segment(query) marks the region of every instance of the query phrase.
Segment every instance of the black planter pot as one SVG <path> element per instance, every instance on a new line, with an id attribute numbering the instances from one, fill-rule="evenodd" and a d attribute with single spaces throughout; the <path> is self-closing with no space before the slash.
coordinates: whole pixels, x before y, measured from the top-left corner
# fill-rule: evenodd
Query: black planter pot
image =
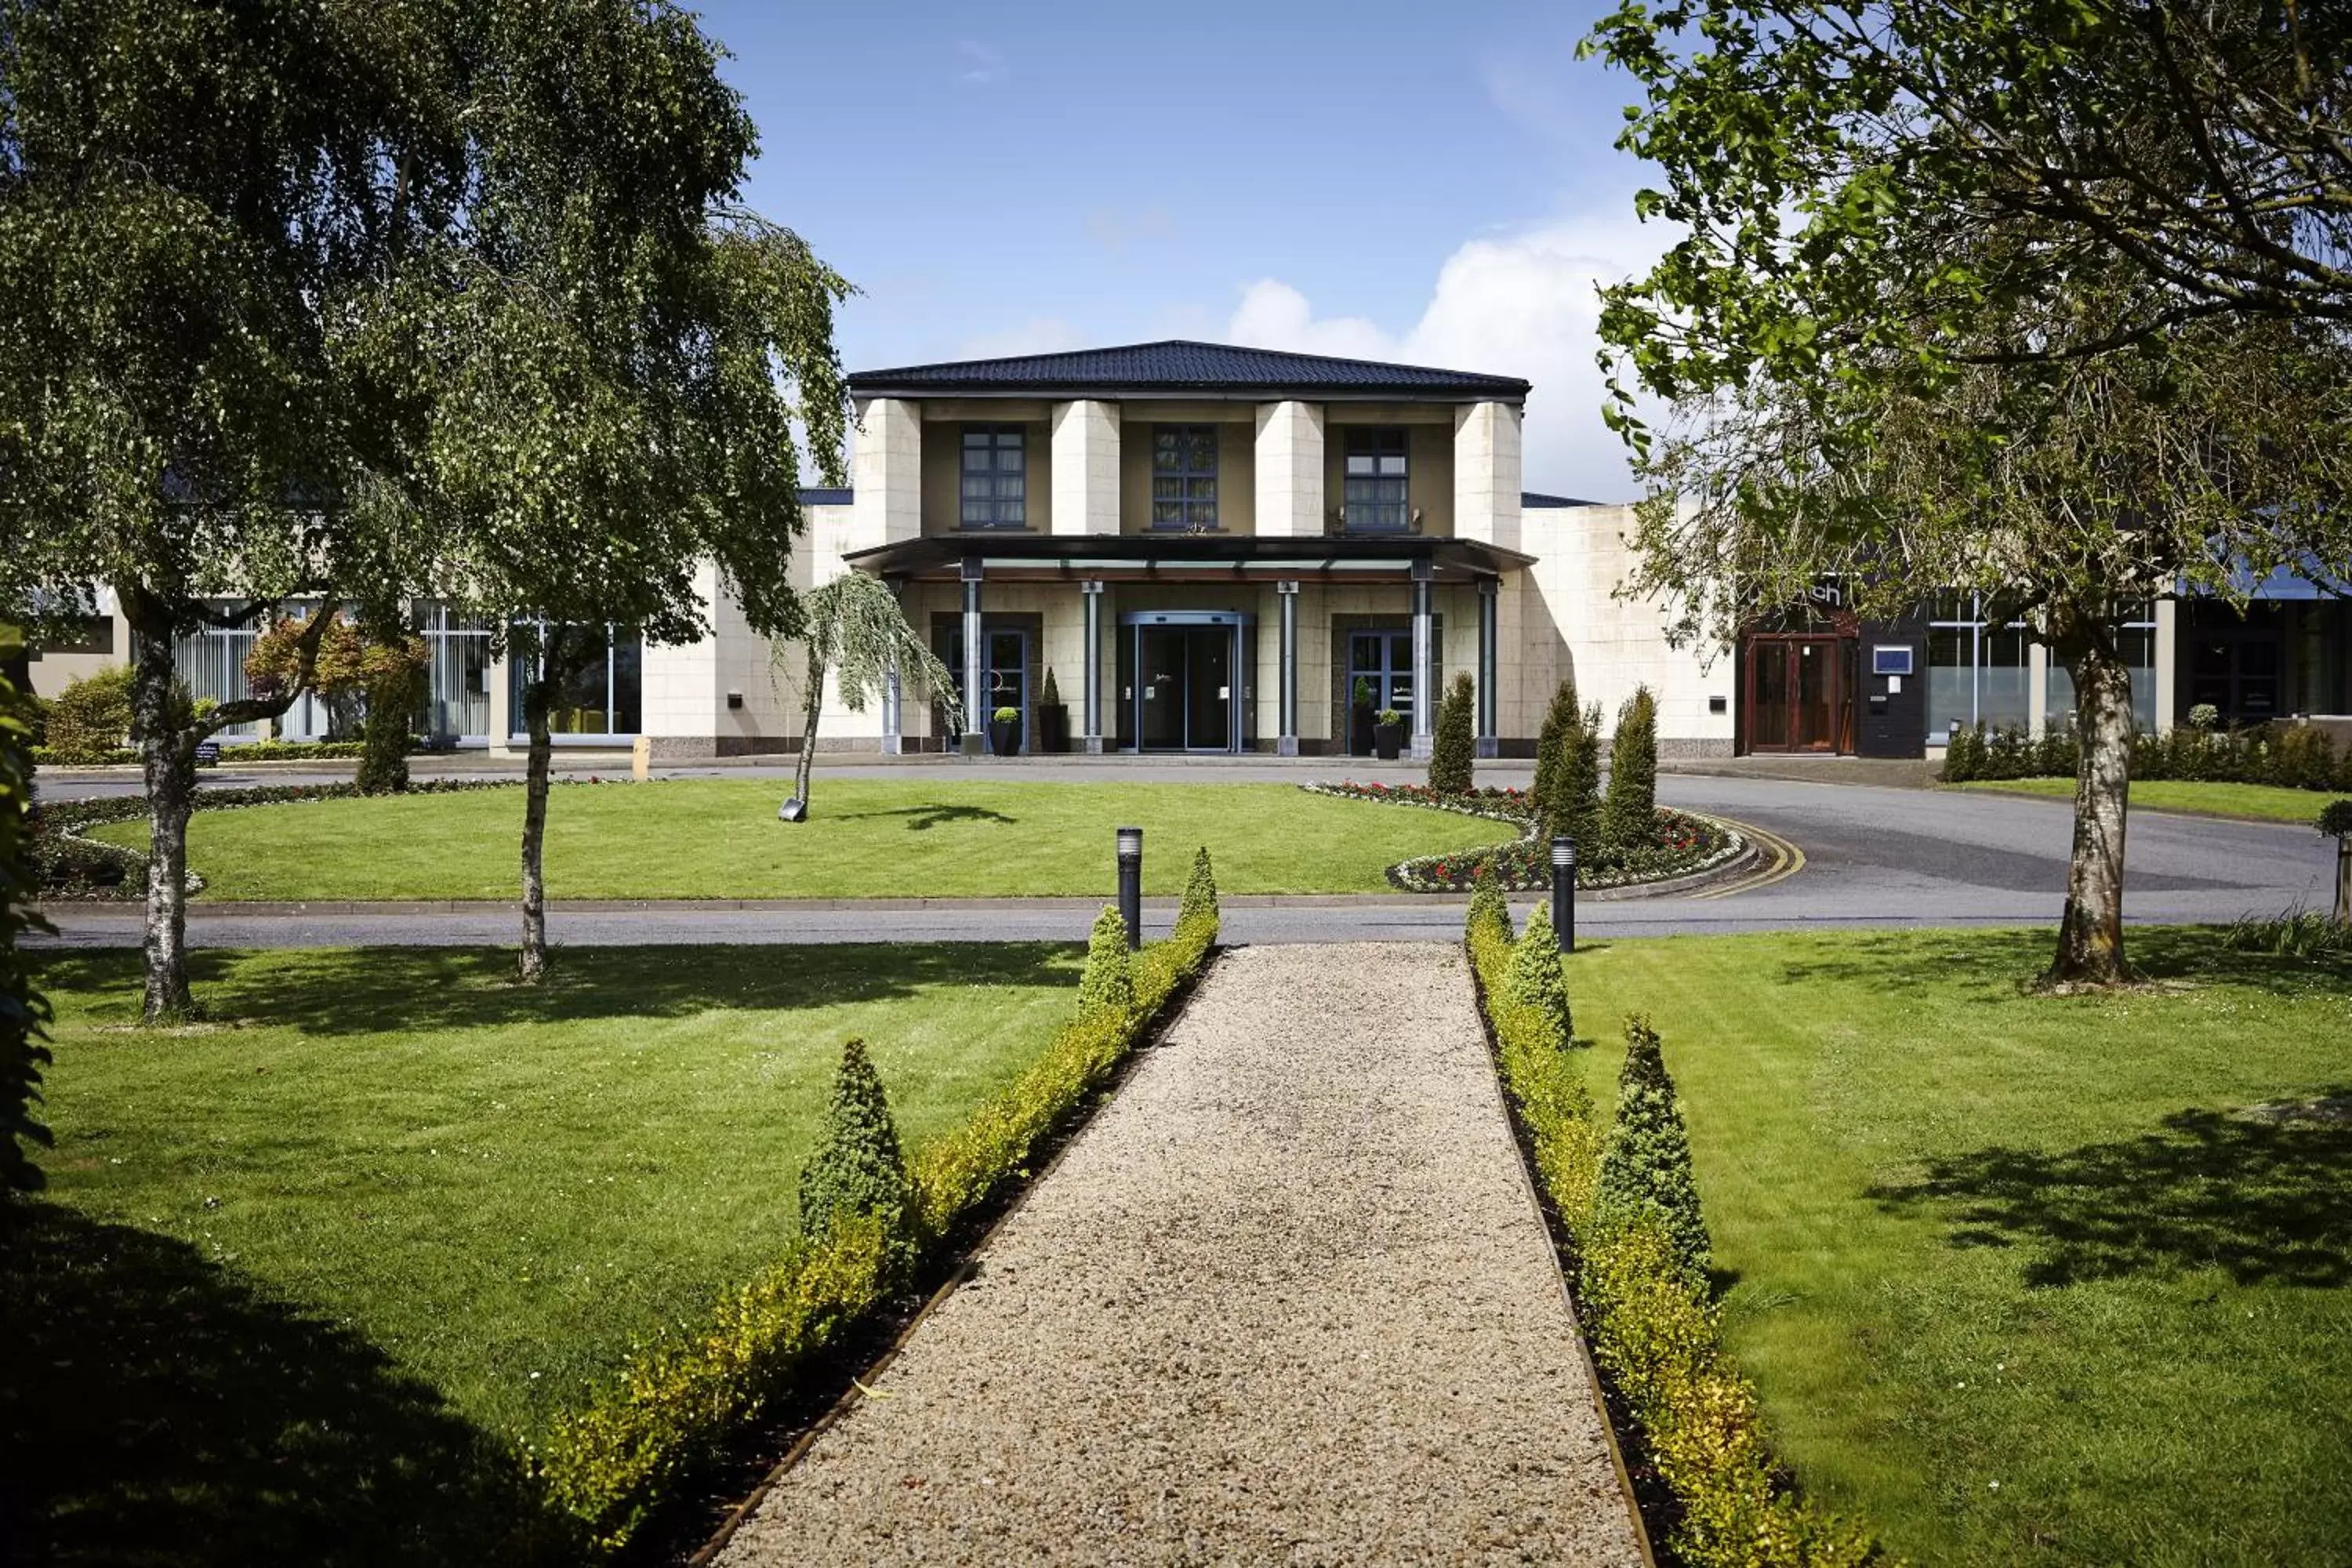
<path id="1" fill-rule="evenodd" d="M 1404 741 L 1405 730 L 1402 724 L 1376 724 L 1373 728 L 1373 750 L 1377 759 L 1384 761 L 1394 761 L 1398 759 Z"/>
<path id="2" fill-rule="evenodd" d="M 992 720 L 988 727 L 992 752 L 1000 756 L 1018 755 L 1021 727 L 1018 721 L 1002 721 Z"/>
<path id="3" fill-rule="evenodd" d="M 1045 753 L 1060 754 L 1069 751 L 1069 709 L 1065 705 L 1040 706 L 1035 714 L 1035 722 L 1038 734 L 1036 750 Z"/>
<path id="4" fill-rule="evenodd" d="M 1350 710 L 1349 738 L 1349 751 L 1350 755 L 1366 756 L 1372 754 L 1375 710 L 1370 707 L 1357 707 Z"/>

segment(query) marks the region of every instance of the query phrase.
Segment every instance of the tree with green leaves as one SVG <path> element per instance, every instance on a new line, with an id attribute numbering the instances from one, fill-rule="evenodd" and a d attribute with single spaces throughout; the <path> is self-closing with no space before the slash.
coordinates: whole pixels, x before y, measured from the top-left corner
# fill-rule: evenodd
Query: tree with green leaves
<path id="1" fill-rule="evenodd" d="M 28 1147 L 48 1147 L 52 1138 L 35 1110 L 41 1102 L 41 1069 L 51 1058 L 44 1041 L 50 1009 L 33 984 L 30 961 L 18 943 L 26 932 L 49 929 L 32 907 L 40 889 L 30 856 L 30 814 L 33 795 L 29 703 L 5 673 L 0 673 L 0 1202 L 17 1192 L 40 1189 L 45 1179 Z M 0 624 L 0 672 L 24 648 L 17 627 Z"/>
<path id="2" fill-rule="evenodd" d="M 848 570 L 803 595 L 801 638 L 803 654 L 803 731 L 792 800 L 784 815 L 787 820 L 804 820 L 809 808 L 813 764 L 827 675 L 831 675 L 841 701 L 851 711 L 859 713 L 877 692 L 893 701 L 907 685 L 929 694 L 952 691 L 953 676 L 906 619 L 896 595 L 886 583 L 866 574 Z M 780 647 L 775 656 L 781 668 L 790 654 Z"/>
<path id="3" fill-rule="evenodd" d="M 1536 816 L 1549 819 L 1560 764 L 1560 740 L 1578 721 L 1580 711 L 1572 677 L 1563 677 L 1556 687 L 1538 737 L 1534 775 L 1528 794 L 1528 805 Z"/>
<path id="4" fill-rule="evenodd" d="M 1646 686 L 1639 686 L 1621 707 L 1611 749 L 1611 765 L 1601 815 L 1601 834 L 1603 841 L 1628 850 L 1648 842 L 1655 832 L 1655 785 L 1657 761 L 1656 702 Z"/>
<path id="5" fill-rule="evenodd" d="M 521 672 L 520 723 L 530 736 L 521 842 L 522 979 L 537 980 L 547 965 L 542 849 L 551 761 L 551 714 L 566 684 L 621 638 L 680 645 L 708 635 L 716 595 L 726 595 L 752 631 L 780 640 L 803 629 L 785 564 L 803 526 L 797 426 L 826 482 L 841 484 L 847 409 L 831 323 L 848 286 L 795 235 L 741 206 L 741 189 L 757 141 L 740 93 L 720 78 L 718 49 L 683 10 L 622 0 L 566 0 L 562 5 L 488 6 L 479 22 L 499 71 L 482 79 L 468 110 L 478 182 L 462 228 L 435 237 L 424 279 L 379 310 L 368 362 L 425 415 L 411 451 L 439 596 L 488 621 Z"/>
<path id="6" fill-rule="evenodd" d="M 1473 787 L 1475 752 L 1475 698 L 1474 678 L 1466 671 L 1457 671 L 1442 700 L 1432 746 L 1428 775 L 1429 788 L 1441 795 L 1467 795 Z"/>
<path id="7" fill-rule="evenodd" d="M 151 810 L 144 1011 L 151 1019 L 192 1009 L 185 959 L 186 828 L 197 743 L 226 727 L 282 715 L 299 687 L 263 689 L 201 711 L 181 696 L 174 645 L 205 628 L 254 625 L 298 600 L 331 603 L 356 581 L 382 521 L 380 478 L 393 470 L 404 414 L 351 359 L 350 347 L 412 255 L 456 221 L 468 163 L 458 83 L 474 58 L 466 7 L 387 7 L 332 0 L 260 10 L 172 0 L 127 6 L 89 0 L 0 0 L 0 603 L 17 614 L 89 610 L 92 586 L 110 588 L 131 628 L 135 730 Z"/>
<path id="8" fill-rule="evenodd" d="M 1971 4 L 1897 14 L 1705 0 L 1653 13 L 1630 5 L 1601 22 L 1592 43 L 1645 89 L 1621 145 L 1661 165 L 1665 188 L 1642 194 L 1639 210 L 1678 225 L 1682 236 L 1650 273 L 1606 294 L 1601 325 L 1618 398 L 1610 410 L 1645 480 L 1630 591 L 1681 596 L 1681 632 L 1722 640 L 1834 575 L 1859 614 L 1891 617 L 1946 591 L 1976 592 L 1997 618 L 2022 620 L 2074 679 L 2079 768 L 2066 906 L 2047 984 L 2110 984 L 2126 978 L 2121 912 L 2132 723 L 2129 669 L 2117 640 L 2117 608 L 2181 590 L 2236 601 L 2273 569 L 2352 571 L 2352 522 L 2338 501 L 2352 485 L 2347 342 L 2341 326 L 2319 316 L 2252 313 L 2232 321 L 2192 304 L 2185 287 L 2060 210 L 2019 209 L 1989 191 L 1987 166 L 1953 154 L 1943 122 L 1902 90 L 1910 71 L 1927 69 L 1985 105 L 2035 71 L 2043 39 L 2011 8 Z M 2222 195 L 2145 80 L 2113 100 L 2101 135 L 2170 162 L 2180 187 L 2208 200 Z M 2028 117 L 2011 127 L 2021 157 L 2063 157 L 2059 122 Z M 1633 409 L 1629 374 L 1670 410 L 1663 441 Z"/>

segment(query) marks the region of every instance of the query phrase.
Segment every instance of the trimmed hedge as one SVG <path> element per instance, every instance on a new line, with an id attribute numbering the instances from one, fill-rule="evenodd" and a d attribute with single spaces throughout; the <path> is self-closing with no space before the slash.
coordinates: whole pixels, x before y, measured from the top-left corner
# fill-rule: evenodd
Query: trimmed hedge
<path id="1" fill-rule="evenodd" d="M 1200 972 L 1218 937 L 1219 917 L 1213 905 L 1181 916 L 1171 938 L 1127 956 L 1134 1004 L 1125 1010 L 1084 1009 L 1018 1079 L 953 1131 L 921 1150 L 910 1163 L 912 1237 L 896 1236 L 872 1215 L 834 1224 L 822 1244 L 800 1237 L 766 1274 L 719 1300 L 709 1322 L 640 1344 L 616 1379 L 596 1391 L 587 1406 L 558 1420 L 527 1456 L 551 1504 L 572 1518 L 598 1549 L 614 1552 L 628 1542 L 661 1499 L 719 1456 L 730 1436 L 786 1393 L 795 1371 L 905 1286 L 907 1274 L 894 1261 L 906 1241 L 920 1255 L 933 1255 L 956 1223 L 1008 1181 L 1029 1175 L 1028 1160 L 1042 1138 L 1102 1085 L 1179 986 Z"/>
<path id="2" fill-rule="evenodd" d="M 101 763 L 124 752 L 132 723 L 131 671 L 128 665 L 116 665 L 72 680 L 46 707 L 43 752 L 35 760 L 53 759 L 63 763 L 82 765 Z"/>
<path id="3" fill-rule="evenodd" d="M 2352 790 L 2352 745 L 2338 752 L 2327 732 L 2309 725 L 2278 723 L 2215 732 L 2183 725 L 2159 734 L 2138 734 L 2134 739 L 2131 775 L 2134 780 L 2252 784 L 2317 791 Z M 2015 726 L 1959 731 L 1949 739 L 1940 778 L 1947 783 L 2076 776 L 2080 753 L 2072 729 L 2054 724 L 2038 740 Z"/>
<path id="4" fill-rule="evenodd" d="M 1438 794 L 1454 795 L 1469 794 L 1473 787 L 1475 751 L 1475 693 L 1473 677 L 1466 671 L 1457 672 L 1441 702 L 1428 770 L 1428 785 Z"/>
<path id="5" fill-rule="evenodd" d="M 1612 745 L 1611 769 L 1599 826 L 1601 838 L 1608 844 L 1639 844 L 1656 818 L 1655 785 L 1658 754 L 1655 699 L 1646 686 L 1639 686 L 1621 707 Z"/>
<path id="6" fill-rule="evenodd" d="M 1570 1057 L 1555 1049 L 1543 1011 L 1512 1001 L 1507 987 L 1512 944 L 1508 916 L 1499 899 L 1480 897 L 1473 902 L 1465 940 L 1507 1090 L 1532 1143 L 1538 1178 L 1569 1235 L 1578 1310 L 1596 1362 L 1607 1373 L 1642 1436 L 1650 1461 L 1681 1510 L 1670 1531 L 1673 1549 L 1690 1568 L 1843 1568 L 1879 1560 L 1867 1531 L 1812 1507 L 1784 1485 L 1767 1444 L 1754 1391 L 1725 1357 L 1714 1308 L 1655 1203 L 1601 1205 L 1599 1189 L 1606 1137 Z"/>

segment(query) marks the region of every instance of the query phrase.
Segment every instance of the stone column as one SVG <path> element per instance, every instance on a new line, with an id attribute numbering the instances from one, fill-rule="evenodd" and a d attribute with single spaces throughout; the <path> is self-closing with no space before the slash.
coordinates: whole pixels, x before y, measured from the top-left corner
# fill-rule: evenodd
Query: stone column
<path id="1" fill-rule="evenodd" d="M 1085 400 L 1054 404 L 1051 415 L 1051 531 L 1055 534 L 1118 534 L 1120 531 L 1120 406 L 1114 403 Z"/>
<path id="2" fill-rule="evenodd" d="M 1276 754 L 1286 757 L 1299 756 L 1299 655 L 1297 599 L 1299 585 L 1296 579 L 1276 582 L 1279 609 L 1278 731 Z"/>
<path id="3" fill-rule="evenodd" d="M 2047 646 L 2038 641 L 2028 643 L 2028 682 L 2027 707 L 2029 737 L 2038 741 L 2046 733 L 2049 720 L 2047 702 L 2050 659 Z"/>
<path id="4" fill-rule="evenodd" d="M 1486 401 L 1459 407 L 1454 419 L 1454 530 L 1456 536 L 1517 550 L 1521 538 L 1521 409 L 1511 403 Z"/>
<path id="5" fill-rule="evenodd" d="M 2158 597 L 2154 604 L 2153 658 L 2156 690 L 2156 727 L 2159 733 L 2174 728 L 2177 721 L 2179 673 L 2177 653 L 2179 601 L 2170 597 Z"/>
<path id="6" fill-rule="evenodd" d="M 496 757 L 515 754 L 510 740 L 516 717 L 511 710 L 510 656 L 488 660 L 486 670 L 488 703 L 488 752 Z"/>
<path id="7" fill-rule="evenodd" d="M 1324 455 L 1324 409 L 1318 405 L 1291 400 L 1256 405 L 1254 495 L 1255 532 L 1267 537 L 1319 537 L 1325 531 Z"/>
<path id="8" fill-rule="evenodd" d="M 980 755 L 984 750 L 988 715 L 984 662 L 984 642 L 982 626 L 982 561 L 976 557 L 966 557 L 961 567 L 963 595 L 962 626 L 964 653 L 964 723 L 961 747 L 964 755 Z"/>
<path id="9" fill-rule="evenodd" d="M 1105 585 L 1101 579 L 1081 582 L 1085 646 L 1081 752 L 1099 755 L 1105 749 L 1102 719 L 1102 676 L 1100 606 Z"/>
<path id="10" fill-rule="evenodd" d="M 1428 760 L 1433 751 L 1433 563 L 1419 559 L 1412 563 L 1412 599 L 1413 671 L 1410 739 L 1410 753 L 1414 760 Z"/>
<path id="11" fill-rule="evenodd" d="M 1496 679 L 1498 661 L 1498 581 L 1486 578 L 1478 583 L 1479 632 L 1477 683 L 1476 755 L 1483 759 L 1498 756 Z"/>

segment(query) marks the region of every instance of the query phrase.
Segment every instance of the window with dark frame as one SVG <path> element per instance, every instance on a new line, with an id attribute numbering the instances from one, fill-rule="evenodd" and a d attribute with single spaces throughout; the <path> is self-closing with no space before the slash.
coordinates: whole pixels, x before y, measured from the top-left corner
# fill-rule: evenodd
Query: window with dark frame
<path id="1" fill-rule="evenodd" d="M 1349 532 L 1402 532 L 1409 527 L 1406 432 L 1400 428 L 1351 428 L 1347 436 L 1343 497 L 1345 530 Z"/>
<path id="2" fill-rule="evenodd" d="M 1154 426 L 1151 527 L 1155 530 L 1190 531 L 1212 530 L 1217 527 L 1217 487 L 1218 434 L 1213 425 L 1161 426 Z"/>
<path id="3" fill-rule="evenodd" d="M 961 443 L 960 525 L 966 529 L 1020 529 L 1025 527 L 1025 434 L 1019 426 L 965 427 Z"/>

